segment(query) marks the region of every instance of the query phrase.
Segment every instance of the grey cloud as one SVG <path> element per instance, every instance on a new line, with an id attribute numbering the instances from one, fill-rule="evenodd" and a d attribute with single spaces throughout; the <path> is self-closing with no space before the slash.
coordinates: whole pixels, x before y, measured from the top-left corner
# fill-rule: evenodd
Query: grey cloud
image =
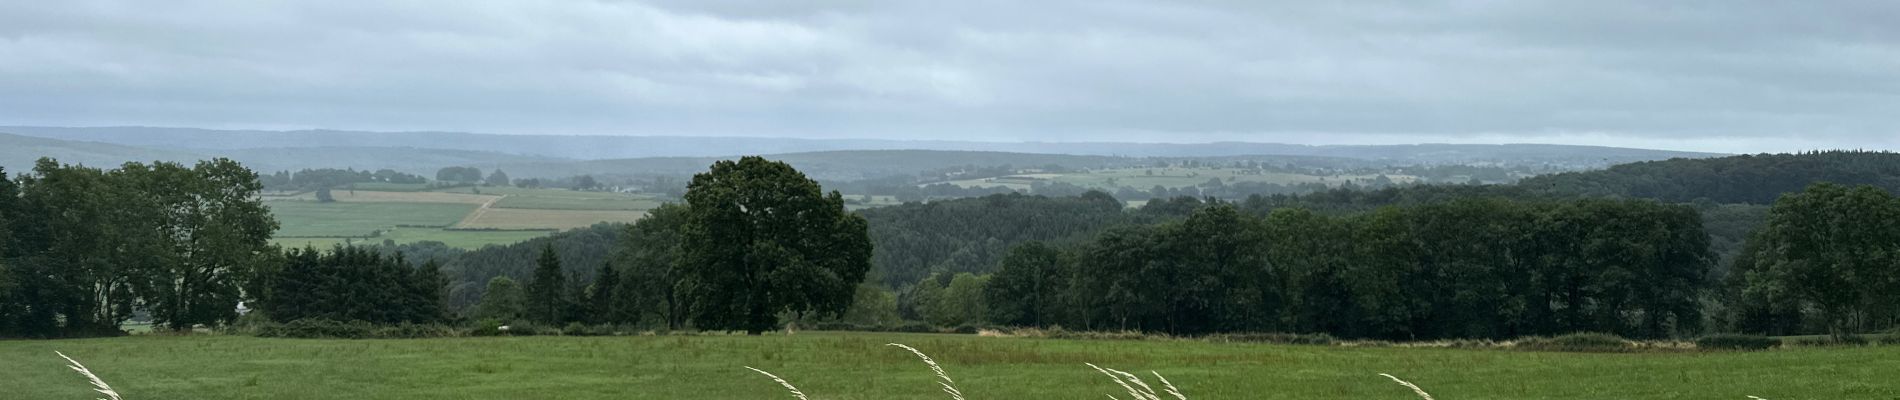
<path id="1" fill-rule="evenodd" d="M 127 0 L 0 3 L 0 122 L 15 124 L 464 130 L 489 132 L 927 138 L 1014 140 L 1247 140 L 1313 143 L 1510 141 L 1649 145 L 1713 151 L 1795 150 L 1789 147 L 1900 148 L 1900 25 L 1890 21 L 1900 10 L 1894 2 L 1640 1 L 1141 2 L 1137 1 L 968 2 L 520 1 L 261 2 L 192 0 L 157 5 Z"/>

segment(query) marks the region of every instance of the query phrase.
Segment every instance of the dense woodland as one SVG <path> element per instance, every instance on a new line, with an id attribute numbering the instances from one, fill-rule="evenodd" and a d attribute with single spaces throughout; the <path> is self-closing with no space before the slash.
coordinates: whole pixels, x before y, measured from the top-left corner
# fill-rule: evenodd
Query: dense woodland
<path id="1" fill-rule="evenodd" d="M 936 326 L 1033 326 L 1194 334 L 1243 331 L 1305 332 L 1380 339 L 1495 338 L 1597 330 L 1635 337 L 1675 337 L 1719 331 L 1777 334 L 1852 333 L 1894 328 L 1900 295 L 1900 231 L 1882 222 L 1900 218 L 1888 153 L 1831 152 L 1663 162 L 1530 179 L 1519 185 L 1430 185 L 1222 199 L 1182 196 L 1155 199 L 1133 210 L 1108 193 L 1086 191 L 1074 196 L 1001 194 L 842 212 L 844 199 L 782 163 L 753 159 L 723 162 L 686 186 L 685 203 L 662 207 L 635 225 L 596 225 L 514 245 L 463 251 L 432 243 L 281 252 L 262 244 L 274 222 L 253 206 L 258 179 L 233 163 L 128 165 L 111 171 L 48 162 L 0 186 L 0 308 L 0 335 L 56 336 L 105 330 L 137 315 L 176 327 L 230 324 L 237 315 L 225 306 L 245 299 L 273 320 L 316 318 L 393 323 L 511 321 L 628 325 L 650 329 L 764 330 L 788 321 L 885 329 L 911 320 Z M 1711 184 L 1732 174 L 1797 187 L 1788 196 L 1763 194 L 1783 185 Z M 326 295 L 364 288 L 384 293 L 337 302 Z M 760 211 L 783 207 L 805 208 L 802 221 Z M 772 192 L 738 188 L 760 182 L 780 182 Z M 1861 185 L 1808 185 L 1836 178 Z M 205 183 L 165 185 L 166 178 Z"/>

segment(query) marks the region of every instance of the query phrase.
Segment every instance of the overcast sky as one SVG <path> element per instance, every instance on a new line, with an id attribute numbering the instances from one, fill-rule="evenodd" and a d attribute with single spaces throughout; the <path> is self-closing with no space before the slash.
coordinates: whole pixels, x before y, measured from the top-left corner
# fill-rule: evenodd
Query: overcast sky
<path id="1" fill-rule="evenodd" d="M 1305 143 L 1519 142 L 1596 144 L 1731 152 L 1786 151 L 1808 148 L 1900 148 L 1900 1 L 1458 1 L 1450 2 L 1210 1 L 490 1 L 486 0 L 278 1 L 0 0 L 0 124 L 77 126 L 128 125 L 282 129 L 443 130 L 514 133 L 835 137 L 997 140 L 1201 142 L 1223 140 Z"/>

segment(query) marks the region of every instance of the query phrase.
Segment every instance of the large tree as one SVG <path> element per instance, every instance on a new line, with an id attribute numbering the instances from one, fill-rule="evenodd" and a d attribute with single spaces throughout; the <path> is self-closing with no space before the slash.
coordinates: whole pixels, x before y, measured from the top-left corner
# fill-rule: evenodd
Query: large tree
<path id="1" fill-rule="evenodd" d="M 693 281 L 694 322 L 702 329 L 742 330 L 755 335 L 774 328 L 781 311 L 797 315 L 815 312 L 835 315 L 846 310 L 870 266 L 871 247 L 864 219 L 845 210 L 842 195 L 835 191 L 826 195 L 815 181 L 786 164 L 754 156 L 716 162 L 709 172 L 695 175 L 685 197 L 689 212 L 681 247 L 688 278 Z"/>
<path id="2" fill-rule="evenodd" d="M 1813 185 L 1801 193 L 1784 196 L 1773 205 L 1767 227 L 1751 240 L 1749 247 L 1753 252 L 1742 259 L 1751 263 L 1737 266 L 1739 278 L 1746 281 L 1744 293 L 1763 298 L 1786 297 L 1816 311 L 1830 334 L 1841 335 L 1894 325 L 1896 308 L 1900 302 L 1900 226 L 1890 222 L 1900 220 L 1900 200 L 1883 190 L 1872 186 L 1848 187 L 1826 183 Z"/>
<path id="3" fill-rule="evenodd" d="M 135 176 L 147 201 L 154 202 L 160 244 L 171 251 L 167 261 L 150 269 L 144 297 L 155 322 L 176 330 L 185 330 L 196 324 L 209 325 L 232 320 L 236 317 L 235 307 L 239 300 L 239 277 L 247 275 L 245 270 L 266 262 L 275 251 L 267 241 L 279 225 L 257 196 L 261 188 L 255 173 L 227 158 L 201 162 L 190 170 L 178 164 L 159 162 L 146 169 L 129 164 L 124 171 Z"/>
<path id="4" fill-rule="evenodd" d="M 1065 305 L 1060 296 L 1068 286 L 1069 267 L 1070 263 L 1063 252 L 1040 241 L 1030 241 L 1012 248 L 1002 260 L 998 270 L 983 290 L 989 321 L 1002 325 L 1043 327 L 1055 324 Z"/>

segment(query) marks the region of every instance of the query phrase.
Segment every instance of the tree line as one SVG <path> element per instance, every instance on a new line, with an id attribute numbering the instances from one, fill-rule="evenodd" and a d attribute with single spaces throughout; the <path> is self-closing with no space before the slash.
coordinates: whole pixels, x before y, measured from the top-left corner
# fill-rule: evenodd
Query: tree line
<path id="1" fill-rule="evenodd" d="M 51 337 L 118 333 L 118 326 L 138 314 L 147 314 L 158 328 L 178 330 L 233 321 L 242 293 L 239 286 L 276 255 L 268 240 L 277 225 L 257 196 L 262 187 L 255 173 L 228 159 L 205 160 L 189 167 L 171 162 L 130 163 L 108 170 L 41 159 L 31 172 L 0 180 L 0 266 L 0 336 Z"/>

